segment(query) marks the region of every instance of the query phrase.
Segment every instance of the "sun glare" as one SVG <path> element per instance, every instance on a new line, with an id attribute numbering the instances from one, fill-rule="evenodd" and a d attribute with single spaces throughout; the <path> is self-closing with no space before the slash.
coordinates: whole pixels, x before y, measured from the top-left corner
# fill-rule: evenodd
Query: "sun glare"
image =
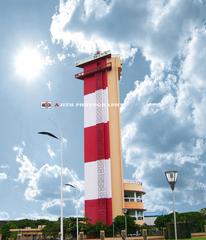
<path id="1" fill-rule="evenodd" d="M 29 47 L 25 47 L 22 51 L 20 51 L 18 55 L 17 54 L 15 63 L 16 69 L 16 73 L 20 76 L 27 80 L 32 80 L 36 78 L 40 75 L 42 68 L 43 70 L 44 63 L 43 59 L 39 51 L 34 48 Z"/>

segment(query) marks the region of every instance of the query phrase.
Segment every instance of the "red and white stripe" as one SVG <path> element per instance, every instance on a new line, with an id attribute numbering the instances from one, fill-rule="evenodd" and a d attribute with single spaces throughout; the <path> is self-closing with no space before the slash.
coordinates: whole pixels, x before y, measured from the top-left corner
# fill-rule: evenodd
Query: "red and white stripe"
<path id="1" fill-rule="evenodd" d="M 89 94 L 85 95 L 84 98 L 84 126 L 85 128 L 88 127 L 96 125 L 96 124 L 105 123 L 109 121 L 108 108 L 107 103 L 108 105 L 108 88 L 104 89 L 101 89 Z"/>
<path id="2" fill-rule="evenodd" d="M 100 221 L 106 224 L 112 224 L 112 205 L 111 170 L 110 152 L 109 131 L 108 95 L 107 78 L 107 72 L 103 73 L 98 73 L 94 76 L 84 80 L 84 104 L 85 102 L 84 111 L 84 148 L 85 170 L 85 217 L 89 219 L 93 223 Z"/>

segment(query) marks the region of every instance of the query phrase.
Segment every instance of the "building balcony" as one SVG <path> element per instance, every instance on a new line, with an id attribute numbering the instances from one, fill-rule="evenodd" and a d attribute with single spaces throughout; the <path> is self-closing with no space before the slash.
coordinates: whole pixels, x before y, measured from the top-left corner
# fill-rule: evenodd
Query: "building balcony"
<path id="1" fill-rule="evenodd" d="M 110 61 L 109 63 L 108 63 L 104 66 L 100 66 L 90 70 L 82 72 L 75 74 L 75 78 L 77 79 L 84 80 L 85 77 L 88 77 L 98 72 L 101 72 L 107 70 L 105 71 L 110 71 L 112 69 L 112 65 Z"/>
<path id="2" fill-rule="evenodd" d="M 144 206 L 143 202 L 124 202 L 124 208 L 129 209 L 136 209 L 144 211 Z"/>
<path id="3" fill-rule="evenodd" d="M 124 180 L 124 191 L 130 191 L 134 192 L 135 191 L 140 193 L 145 194 L 144 190 L 143 189 L 142 183 L 137 181 Z"/>
<path id="4" fill-rule="evenodd" d="M 124 180 L 124 207 L 128 209 L 138 209 L 144 211 L 144 206 L 142 198 L 142 195 L 145 194 L 143 187 L 141 182 L 134 181 L 130 181 L 126 180 L 125 182 Z"/>
<path id="5" fill-rule="evenodd" d="M 137 181 L 124 180 L 124 208 L 127 209 L 127 214 L 130 216 L 135 218 L 137 224 L 139 225 L 143 225 L 144 223 L 144 211 L 145 211 L 143 202 L 142 197 L 145 193 L 141 182 Z"/>
<path id="6" fill-rule="evenodd" d="M 142 198 L 128 197 L 124 197 L 124 201 L 127 202 L 142 202 Z"/>

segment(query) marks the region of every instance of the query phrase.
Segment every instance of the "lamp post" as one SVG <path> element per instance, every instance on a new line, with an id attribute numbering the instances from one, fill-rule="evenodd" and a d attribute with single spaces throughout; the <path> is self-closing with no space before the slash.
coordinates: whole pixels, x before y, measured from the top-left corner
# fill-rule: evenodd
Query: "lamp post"
<path id="1" fill-rule="evenodd" d="M 175 240 L 177 240 L 177 227 L 176 220 L 175 205 L 175 195 L 174 191 L 176 182 L 177 180 L 178 172 L 176 171 L 166 171 L 165 174 L 167 180 L 171 188 L 173 196 L 173 207 L 174 223 L 174 228 L 175 236 Z"/>
<path id="2" fill-rule="evenodd" d="M 115 220 L 114 218 L 112 221 L 113 233 L 113 239 L 115 235 L 115 233 L 114 224 Z"/>
<path id="3" fill-rule="evenodd" d="M 126 216 L 127 212 L 127 208 L 123 208 L 122 211 L 125 217 L 125 229 L 126 239 L 127 237 L 127 217 Z"/>
<path id="4" fill-rule="evenodd" d="M 38 134 L 46 135 L 53 138 L 57 139 L 60 143 L 60 164 L 61 168 L 60 177 L 60 239 L 63 240 L 64 235 L 63 234 L 63 137 L 61 136 L 60 138 L 49 132 L 46 132 L 42 131 L 44 132 L 38 132 Z"/>
<path id="5" fill-rule="evenodd" d="M 78 240 L 79 231 L 79 227 L 78 214 L 78 202 L 76 205 L 76 228 L 77 240 Z M 76 196 L 76 202 L 77 200 L 77 187 L 76 187 L 73 185 L 68 183 L 64 185 L 69 186 L 71 186 L 69 187 L 75 188 Z"/>

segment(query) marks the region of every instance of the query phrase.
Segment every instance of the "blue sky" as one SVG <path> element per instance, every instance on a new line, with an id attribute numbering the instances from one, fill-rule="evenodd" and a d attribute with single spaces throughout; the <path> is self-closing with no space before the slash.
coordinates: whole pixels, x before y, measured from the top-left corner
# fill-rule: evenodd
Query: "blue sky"
<path id="1" fill-rule="evenodd" d="M 75 73 L 82 70 L 75 68 L 75 61 L 92 54 L 97 50 L 110 50 L 121 55 L 124 62 L 122 78 L 120 84 L 122 139 L 125 178 L 136 179 L 143 182 L 146 193 L 144 200 L 147 211 L 170 211 L 172 206 L 170 190 L 164 175 L 164 171 L 174 169 L 179 171 L 177 186 L 177 211 L 198 210 L 205 207 L 206 197 L 206 79 L 205 59 L 206 55 L 206 2 L 202 0 L 146 0 L 142 1 L 104 0 L 6 0 L 0 2 L 0 39 L 1 43 L 0 56 L 0 98 L 1 110 L 0 181 L 1 197 L 0 204 L 0 219 L 37 218 L 43 217 L 54 219 L 59 215 L 59 145 L 57 141 L 38 135 L 38 131 L 47 130 L 59 135 L 61 130 L 65 139 L 64 150 L 64 182 L 77 185 L 79 189 L 78 195 L 81 212 L 83 208 L 83 191 L 84 187 L 83 170 L 83 109 L 79 107 L 63 107 L 44 110 L 40 106 L 40 102 L 46 100 L 62 103 L 76 103 L 83 101 L 83 83 L 73 77 Z M 41 56 L 42 71 L 34 78 L 28 81 L 28 76 L 17 74 L 18 55 L 26 48 L 35 49 Z M 65 188 L 65 216 L 75 215 L 75 194 L 69 188 Z"/>

